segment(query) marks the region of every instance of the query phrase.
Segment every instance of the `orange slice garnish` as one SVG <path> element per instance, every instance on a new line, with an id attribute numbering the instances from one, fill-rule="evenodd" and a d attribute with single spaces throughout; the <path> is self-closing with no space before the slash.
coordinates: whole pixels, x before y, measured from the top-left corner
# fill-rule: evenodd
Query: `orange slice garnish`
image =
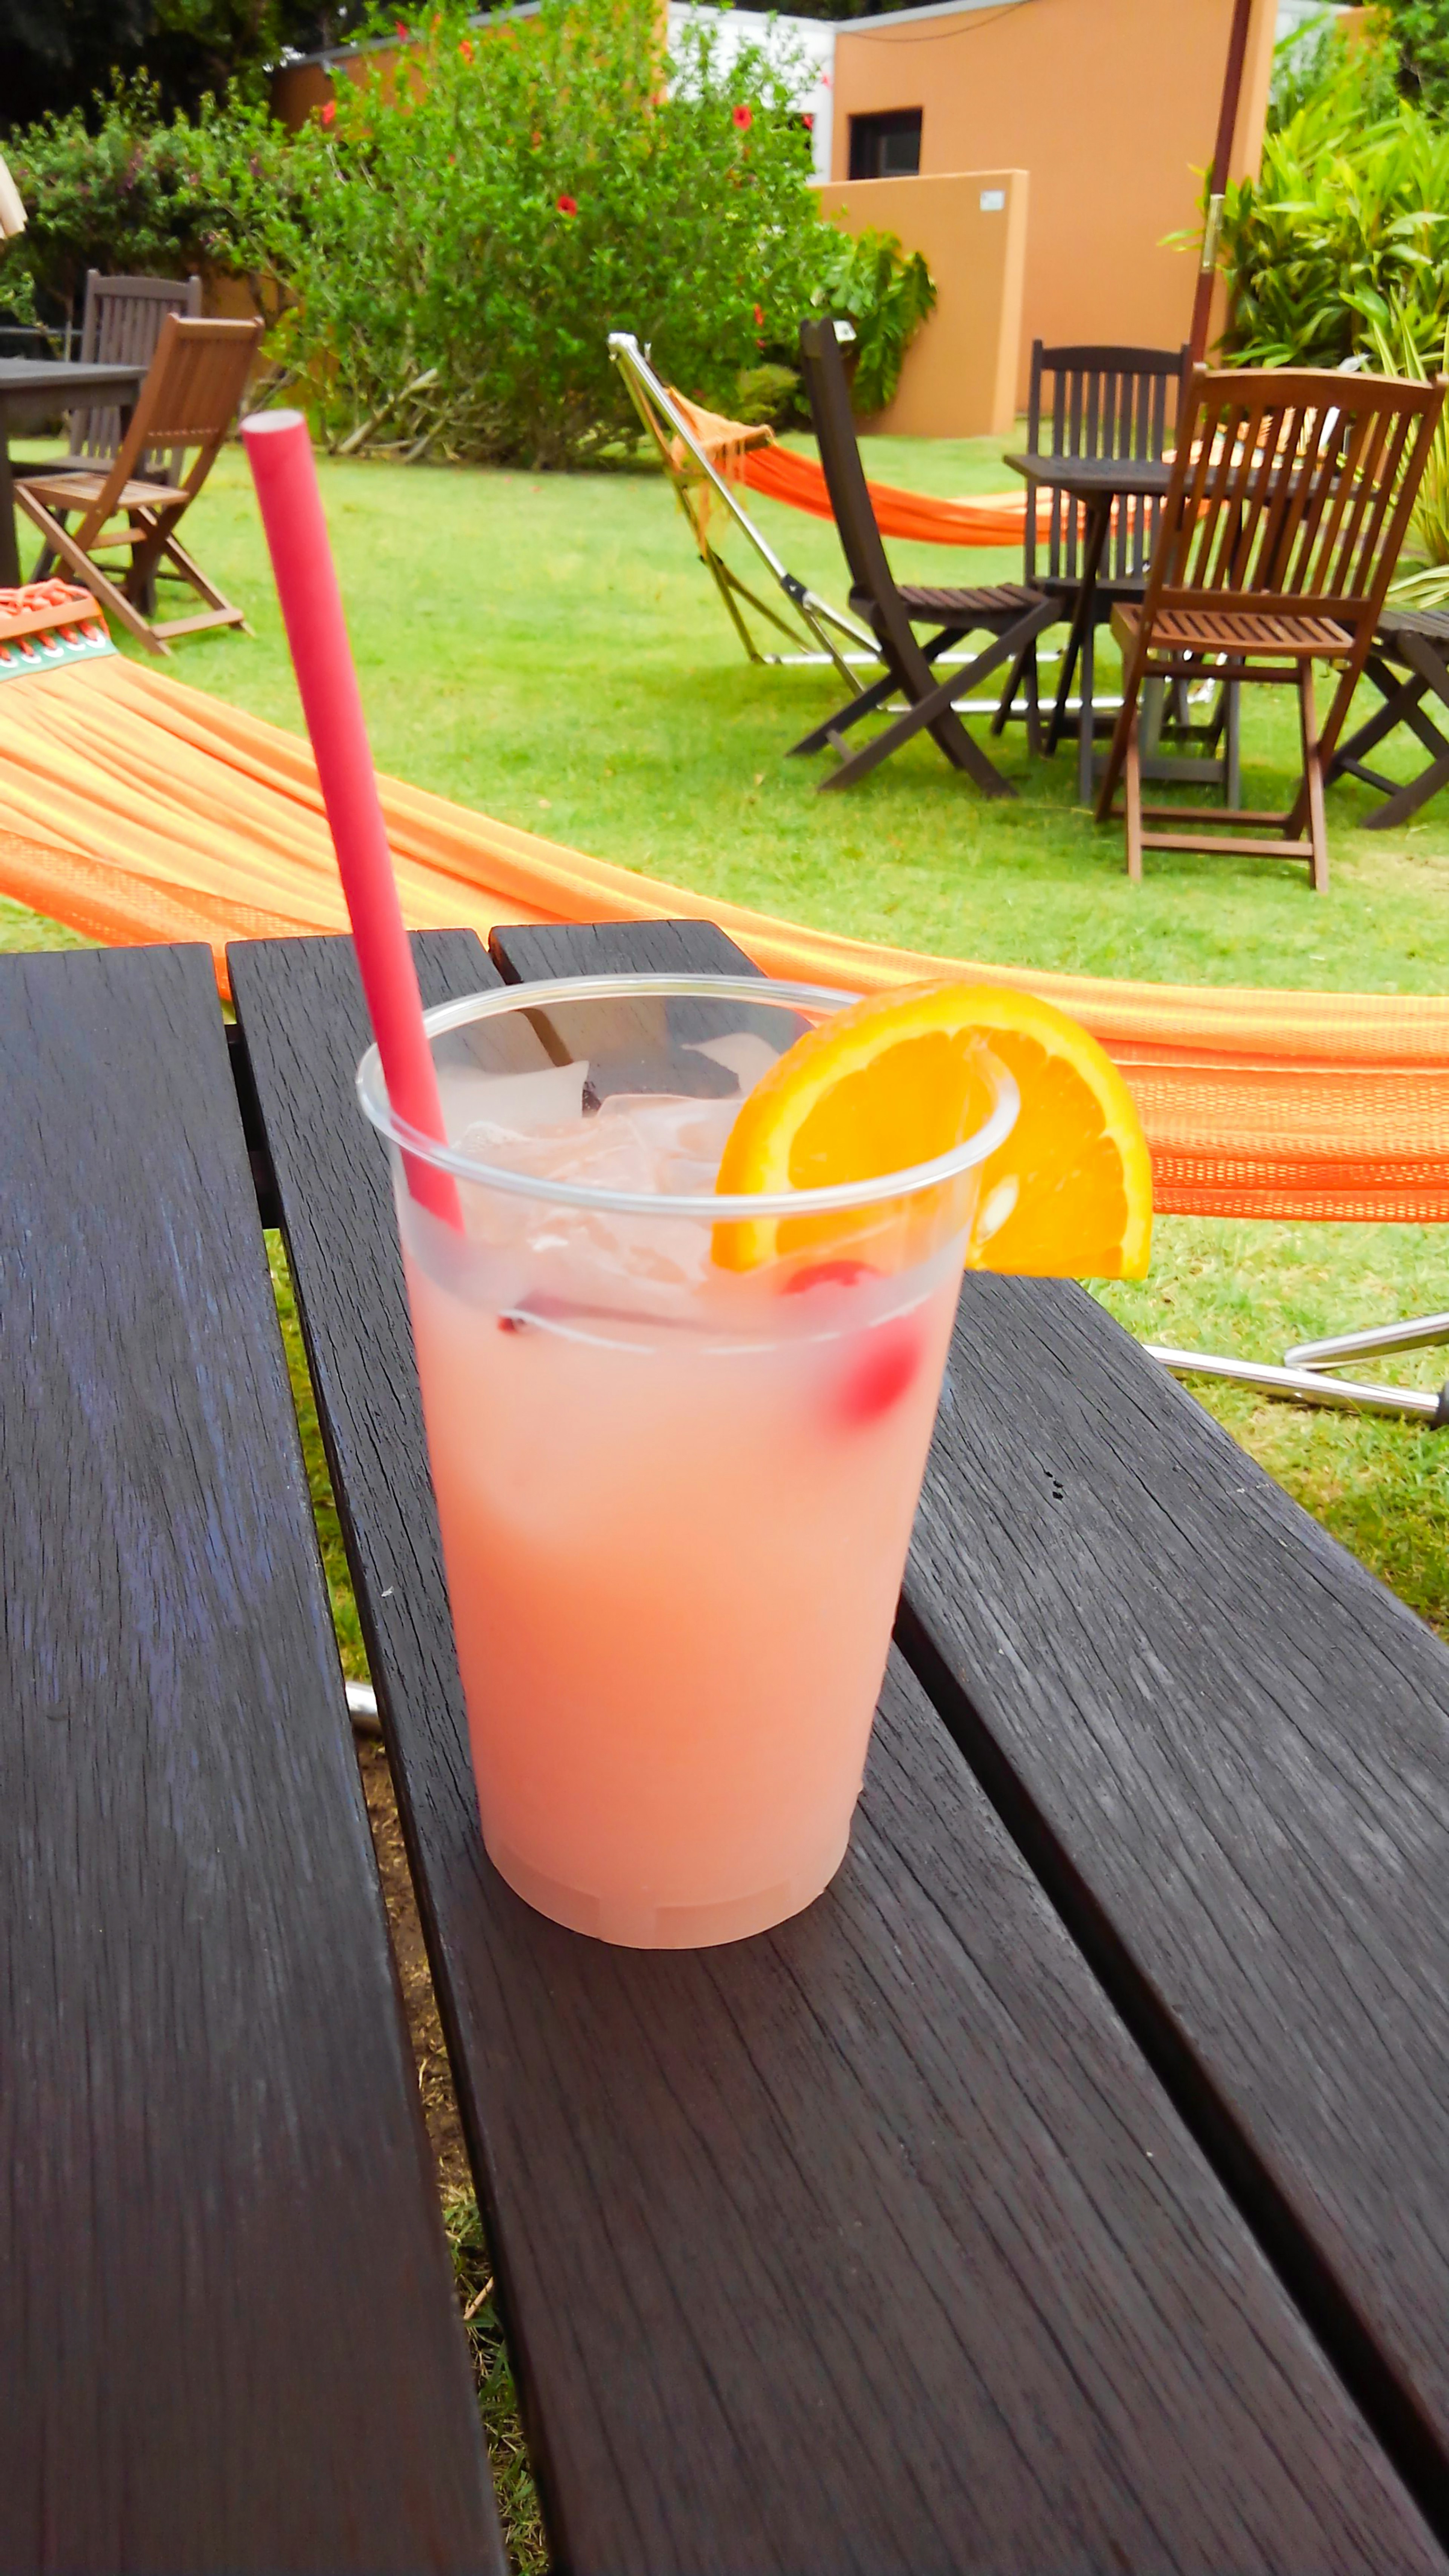
<path id="1" fill-rule="evenodd" d="M 1152 1166 L 1135 1107 L 1122 1076 L 1094 1037 L 1052 1005 L 1009 988 L 934 981 L 865 1000 L 824 1021 L 796 1042 L 747 1094 L 727 1141 L 716 1184 L 720 1193 L 743 1194 L 829 1186 L 873 1178 L 947 1154 L 981 1125 L 992 1107 L 991 1056 L 1013 1076 L 1022 1101 L 1015 1127 L 982 1168 L 967 1266 L 1036 1276 L 1141 1277 L 1147 1269 L 1151 1237 Z M 723 1267 L 743 1271 L 828 1238 L 831 1218 L 724 1223 L 715 1228 L 714 1257 Z"/>

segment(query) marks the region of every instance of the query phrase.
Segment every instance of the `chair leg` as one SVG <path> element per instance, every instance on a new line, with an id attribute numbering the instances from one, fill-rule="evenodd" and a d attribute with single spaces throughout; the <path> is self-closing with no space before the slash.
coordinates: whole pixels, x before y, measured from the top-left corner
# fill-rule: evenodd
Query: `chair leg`
<path id="1" fill-rule="evenodd" d="M 789 747 L 786 757 L 817 753 L 831 743 L 835 735 L 848 729 L 886 703 L 899 687 L 897 677 L 889 671 L 884 679 L 857 693 L 841 709 Z"/>
<path id="2" fill-rule="evenodd" d="M 1229 812 L 1240 808 L 1242 803 L 1241 716 L 1242 695 L 1240 682 L 1230 681 L 1225 684 L 1224 754 L 1225 758 L 1225 780 L 1224 803 Z"/>
<path id="3" fill-rule="evenodd" d="M 1130 882 L 1142 882 L 1142 849 L 1140 708 L 1134 705 L 1128 730 L 1124 764 L 1125 773 L 1124 784 L 1126 867 Z"/>
<path id="4" fill-rule="evenodd" d="M 222 612 L 229 612 L 232 605 L 204 573 L 174 535 L 163 535 L 157 562 L 157 570 L 163 560 L 171 563 L 177 571 L 199 594 L 208 605 Z"/>
<path id="5" fill-rule="evenodd" d="M 970 684 L 965 678 L 954 680 L 902 712 L 891 724 L 819 782 L 820 793 L 848 786 L 869 772 L 923 729 L 929 729 L 952 765 L 965 770 L 987 796 L 1014 797 L 1015 791 L 971 738 L 950 705 L 951 695 Z"/>
<path id="6" fill-rule="evenodd" d="M 1092 800 L 1094 769 L 1095 717 L 1094 708 L 1095 671 L 1095 625 L 1089 620 L 1083 634 L 1079 667 L 1080 712 L 1078 718 L 1078 804 L 1090 807 Z"/>
<path id="7" fill-rule="evenodd" d="M 1034 638 L 1029 648 L 1026 676 L 1027 709 L 1026 728 L 1028 750 L 1030 757 L 1041 758 L 1043 751 L 1043 732 L 1041 716 L 1038 654 Z"/>
<path id="8" fill-rule="evenodd" d="M 1320 752 L 1314 690 L 1314 671 L 1311 661 L 1304 661 L 1299 670 L 1299 698 L 1303 756 L 1304 793 L 1306 800 L 1308 834 L 1312 850 L 1311 870 L 1313 890 L 1320 894 L 1328 891 L 1329 871 L 1323 780 L 1323 764 Z"/>
<path id="9" fill-rule="evenodd" d="M 107 613 L 156 654 L 165 656 L 170 649 L 116 584 L 73 539 L 63 525 L 21 487 L 15 496 L 19 505 L 54 553 L 65 562 L 82 586 L 91 591 Z"/>
<path id="10" fill-rule="evenodd" d="M 1002 734 L 1015 704 L 1018 691 L 1021 687 L 1028 658 L 1034 651 L 1034 646 L 1028 643 L 1013 663 L 1000 700 L 991 720 L 990 732 L 994 739 Z"/>
<path id="11" fill-rule="evenodd" d="M 1113 805 L 1117 786 L 1121 777 L 1134 727 L 1141 686 L 1141 670 L 1124 669 L 1123 704 L 1118 714 L 1095 806 L 1095 818 L 1100 824 L 1113 818 Z"/>
<path id="12" fill-rule="evenodd" d="M 887 671 L 886 676 L 868 688 L 858 689 L 844 707 L 789 748 L 785 757 L 815 753 L 835 743 L 835 738 L 887 703 L 903 686 L 895 673 Z M 924 649 L 924 658 L 930 665 L 969 629 L 947 627 L 935 636 Z M 167 551 L 180 552 L 173 546 Z"/>

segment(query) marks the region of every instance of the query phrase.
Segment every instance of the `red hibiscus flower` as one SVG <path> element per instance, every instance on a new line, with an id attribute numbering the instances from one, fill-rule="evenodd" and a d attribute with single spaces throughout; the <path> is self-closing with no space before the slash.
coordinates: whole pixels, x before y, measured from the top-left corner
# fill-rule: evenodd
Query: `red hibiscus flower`
<path id="1" fill-rule="evenodd" d="M 812 131 L 815 120 L 813 112 L 805 112 L 802 119 L 804 127 L 807 131 Z"/>
<path id="2" fill-rule="evenodd" d="M 757 328 L 763 325 L 764 318 L 762 308 L 758 302 L 753 306 L 753 319 Z"/>
<path id="3" fill-rule="evenodd" d="M 751 127 L 753 120 L 753 113 L 750 107 L 738 104 L 732 111 L 732 121 L 736 128 L 746 130 Z"/>
<path id="4" fill-rule="evenodd" d="M 466 37 L 460 42 L 459 51 L 464 62 L 471 65 L 474 58 L 474 49 L 470 40 Z"/>
<path id="5" fill-rule="evenodd" d="M 571 194 L 561 194 L 556 201 L 558 211 L 566 217 L 573 217 L 577 212 L 577 202 Z"/>
<path id="6" fill-rule="evenodd" d="M 406 42 L 409 36 L 409 30 L 403 22 L 399 21 L 395 23 L 395 31 L 400 39 Z"/>
<path id="7" fill-rule="evenodd" d="M 322 106 L 320 112 L 321 121 L 324 127 L 329 127 L 336 121 L 337 107 L 335 100 L 329 99 Z"/>

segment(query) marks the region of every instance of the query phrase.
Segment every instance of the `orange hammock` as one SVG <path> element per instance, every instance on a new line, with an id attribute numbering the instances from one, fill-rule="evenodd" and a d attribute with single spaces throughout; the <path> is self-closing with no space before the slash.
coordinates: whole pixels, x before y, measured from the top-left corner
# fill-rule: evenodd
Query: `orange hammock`
<path id="1" fill-rule="evenodd" d="M 690 402 L 671 386 L 669 394 L 718 472 L 731 481 L 741 481 L 754 491 L 823 520 L 834 517 L 819 461 L 776 444 L 771 430 L 739 423 Z M 1020 548 L 1026 531 L 1027 490 L 960 499 L 941 499 L 873 481 L 867 483 L 878 525 L 884 536 L 952 546 Z M 1037 493 L 1039 523 L 1044 531 L 1051 506 L 1050 492 Z M 674 456 L 676 467 L 685 467 L 683 441 L 677 441 Z"/>
<path id="2" fill-rule="evenodd" d="M 1449 1000 L 1177 987 L 1086 978 L 920 955 L 801 928 L 575 852 L 395 781 L 382 781 L 383 799 L 406 917 L 414 927 L 471 926 L 484 936 L 497 923 L 688 916 L 714 919 L 769 973 L 860 991 L 943 971 L 1034 990 L 1071 1011 L 1096 1033 L 1128 1074 L 1153 1149 L 1157 1203 L 1163 1211 L 1282 1217 L 1449 1220 Z M 0 644 L 0 891 L 104 944 L 197 939 L 210 945 L 224 986 L 227 939 L 343 930 L 344 908 L 310 752 L 299 738 L 112 652 L 93 625 L 90 657 L 7 677 L 23 647 Z"/>
<path id="3" fill-rule="evenodd" d="M 1025 534 L 1027 491 L 945 500 L 870 480 L 868 487 L 880 531 L 887 537 L 958 546 L 1020 548 Z M 756 492 L 822 519 L 834 517 L 819 461 L 775 444 L 747 451 L 739 463 L 739 478 Z M 1044 490 L 1036 496 L 1042 521 L 1050 507 L 1051 495 Z"/>

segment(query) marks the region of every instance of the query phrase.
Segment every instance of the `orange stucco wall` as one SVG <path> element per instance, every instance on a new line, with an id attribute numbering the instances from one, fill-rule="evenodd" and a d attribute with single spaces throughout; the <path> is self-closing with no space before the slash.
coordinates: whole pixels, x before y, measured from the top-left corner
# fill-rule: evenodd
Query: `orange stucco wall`
<path id="1" fill-rule="evenodd" d="M 924 254 L 937 286 L 937 305 L 906 354 L 899 387 L 889 407 L 868 425 L 881 433 L 923 436 L 1008 435 L 1013 427 L 1019 371 L 1023 272 L 1028 222 L 1029 180 L 1021 171 L 980 171 L 827 185 L 821 192 L 823 207 L 855 233 L 869 226 L 890 230 Z"/>
<path id="2" fill-rule="evenodd" d="M 849 171 L 849 116 L 897 107 L 922 109 L 921 174 L 1011 166 L 1030 172 L 1019 393 L 1024 394 L 1031 339 L 1176 347 L 1188 335 L 1194 288 L 1192 256 L 1163 247 L 1163 235 L 1194 225 L 1201 171 L 1211 162 L 1233 0 L 1015 0 L 1015 5 L 907 13 L 837 30 L 832 176 Z M 1258 165 L 1270 70 L 1277 0 L 1256 0 L 1235 153 L 1235 174 Z"/>

